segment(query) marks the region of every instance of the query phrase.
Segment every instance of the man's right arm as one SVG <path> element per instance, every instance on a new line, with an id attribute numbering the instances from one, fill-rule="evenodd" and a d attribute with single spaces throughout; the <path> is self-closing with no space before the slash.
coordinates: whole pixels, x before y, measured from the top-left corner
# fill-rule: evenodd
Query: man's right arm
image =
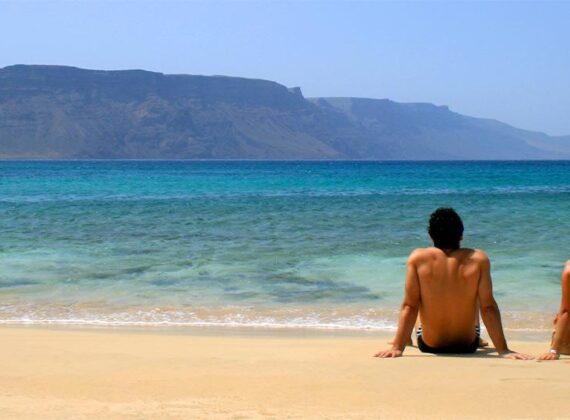
<path id="1" fill-rule="evenodd" d="M 405 294 L 401 309 L 397 332 L 394 340 L 392 349 L 376 353 L 374 357 L 387 358 L 398 357 L 402 356 L 404 350 L 409 340 L 418 315 L 420 300 L 420 286 L 416 263 L 416 258 L 419 252 L 416 250 L 409 257 L 407 265 L 407 271 L 405 285 Z"/>
<path id="2" fill-rule="evenodd" d="M 480 304 L 481 316 L 493 343 L 499 355 L 509 358 L 518 359 L 531 359 L 531 357 L 526 355 L 517 353 L 509 350 L 506 339 L 504 335 L 499 308 L 493 296 L 492 283 L 490 272 L 490 262 L 488 257 L 481 251 L 476 251 L 478 255 L 476 255 L 480 268 L 480 276 L 478 290 L 478 296 Z"/>

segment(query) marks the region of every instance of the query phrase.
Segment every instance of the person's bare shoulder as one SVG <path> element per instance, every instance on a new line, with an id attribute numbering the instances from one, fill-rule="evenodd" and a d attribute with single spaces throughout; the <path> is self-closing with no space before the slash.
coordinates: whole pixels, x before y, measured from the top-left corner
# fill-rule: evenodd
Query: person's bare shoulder
<path id="1" fill-rule="evenodd" d="M 570 289 L 570 260 L 568 260 L 565 265 L 562 274 L 562 279 L 563 283 L 566 283 L 567 287 L 569 287 Z"/>
<path id="2" fill-rule="evenodd" d="M 470 249 L 470 259 L 478 263 L 489 263 L 489 258 L 487 254 L 482 250 L 478 249 Z"/>
<path id="3" fill-rule="evenodd" d="M 570 276 L 570 260 L 568 260 L 565 264 L 563 271 L 564 274 L 568 276 Z"/>
<path id="4" fill-rule="evenodd" d="M 490 262 L 489 258 L 485 252 L 479 249 L 462 248 L 460 257 L 464 265 L 477 266 L 481 270 L 486 270 L 488 267 L 490 270 Z"/>
<path id="5" fill-rule="evenodd" d="M 416 248 L 415 250 L 411 252 L 408 258 L 408 264 L 412 264 L 415 265 L 424 261 L 427 259 L 431 258 L 433 255 L 433 249 L 431 248 Z"/>

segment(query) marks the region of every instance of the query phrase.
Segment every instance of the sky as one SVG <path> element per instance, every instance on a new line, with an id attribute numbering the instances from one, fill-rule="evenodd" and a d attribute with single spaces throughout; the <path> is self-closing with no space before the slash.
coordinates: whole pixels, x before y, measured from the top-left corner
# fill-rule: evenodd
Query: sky
<path id="1" fill-rule="evenodd" d="M 402 102 L 426 102 L 449 106 L 453 111 L 472 116 L 497 119 L 515 126 L 556 135 L 570 135 L 570 1 L 507 1 L 501 2 L 483 1 L 301 1 L 256 1 L 80 0 L 56 1 L 0 0 L 0 67 L 16 64 L 53 64 L 95 69 L 142 69 L 167 73 L 235 76 L 273 80 L 290 87 L 299 86 L 306 97 L 343 96 L 386 98 Z"/>

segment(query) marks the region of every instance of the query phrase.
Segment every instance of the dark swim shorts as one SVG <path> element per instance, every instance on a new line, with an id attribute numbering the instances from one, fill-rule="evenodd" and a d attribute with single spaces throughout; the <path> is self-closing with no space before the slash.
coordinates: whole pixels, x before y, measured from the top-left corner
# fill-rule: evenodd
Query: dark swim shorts
<path id="1" fill-rule="evenodd" d="M 428 345 L 423 341 L 422 334 L 422 329 L 420 326 L 417 331 L 417 338 L 418 346 L 419 350 L 425 353 L 442 354 L 466 354 L 475 353 L 479 347 L 480 333 L 480 329 L 478 325 L 476 328 L 476 337 L 474 341 L 470 344 L 466 345 L 465 344 L 453 345 L 435 348 Z"/>

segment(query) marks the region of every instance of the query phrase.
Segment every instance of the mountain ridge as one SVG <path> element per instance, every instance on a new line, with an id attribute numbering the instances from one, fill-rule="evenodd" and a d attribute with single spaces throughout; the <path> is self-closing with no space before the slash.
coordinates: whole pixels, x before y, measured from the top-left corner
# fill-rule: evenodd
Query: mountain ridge
<path id="1" fill-rule="evenodd" d="M 400 103 L 385 99 L 357 98 L 305 98 L 299 87 L 289 88 L 274 81 L 226 76 L 172 75 L 142 70 L 88 70 L 66 66 L 14 65 L 0 69 L 0 159 L 328 159 L 383 160 L 477 160 L 570 159 L 570 136 L 553 137 L 542 133 L 519 129 L 495 120 L 476 118 L 456 113 L 447 107 L 426 103 Z"/>

